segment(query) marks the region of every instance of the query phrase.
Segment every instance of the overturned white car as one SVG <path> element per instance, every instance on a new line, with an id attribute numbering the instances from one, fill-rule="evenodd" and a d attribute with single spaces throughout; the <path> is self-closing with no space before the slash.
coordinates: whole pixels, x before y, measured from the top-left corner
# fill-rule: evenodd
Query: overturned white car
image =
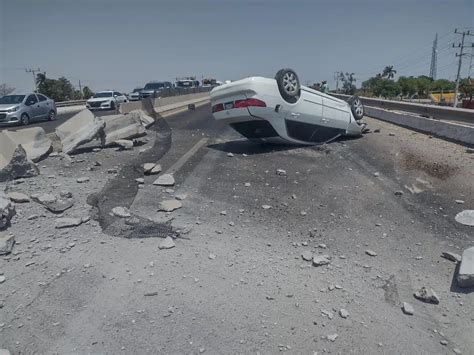
<path id="1" fill-rule="evenodd" d="M 281 143 L 305 144 L 309 145 L 326 143 L 340 136 L 360 136 L 366 125 L 359 122 L 364 114 L 364 108 L 358 96 L 351 97 L 347 102 L 301 85 L 295 72 L 290 69 L 282 69 L 276 75 L 275 79 L 259 77 L 250 77 L 214 88 L 211 92 L 211 103 L 213 115 L 216 120 L 225 122 L 246 138 Z"/>

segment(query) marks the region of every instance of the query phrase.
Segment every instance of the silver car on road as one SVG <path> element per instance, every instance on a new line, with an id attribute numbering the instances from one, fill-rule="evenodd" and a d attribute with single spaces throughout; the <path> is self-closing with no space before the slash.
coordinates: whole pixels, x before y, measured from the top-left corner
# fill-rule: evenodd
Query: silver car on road
<path id="1" fill-rule="evenodd" d="M 25 94 L 21 94 L 7 95 L 0 98 L 0 125 L 14 125 L 18 124 L 27 125 L 31 122 L 37 120 L 52 120 L 56 119 L 57 111 L 54 100 L 51 99 L 42 94 L 36 93 L 27 93 Z"/>

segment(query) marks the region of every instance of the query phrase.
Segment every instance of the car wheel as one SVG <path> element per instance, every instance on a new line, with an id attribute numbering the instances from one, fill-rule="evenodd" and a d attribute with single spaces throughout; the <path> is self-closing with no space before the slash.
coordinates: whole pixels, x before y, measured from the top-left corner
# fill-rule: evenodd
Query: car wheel
<path id="1" fill-rule="evenodd" d="M 295 103 L 298 99 L 300 95 L 300 88 L 301 90 L 299 79 L 297 75 L 294 70 L 290 69 L 282 69 L 277 72 L 275 78 L 281 95 L 284 100 L 290 103 Z"/>
<path id="2" fill-rule="evenodd" d="M 112 101 L 110 105 L 110 109 L 113 110 L 115 110 L 115 102 Z"/>
<path id="3" fill-rule="evenodd" d="M 48 115 L 48 120 L 51 121 L 55 120 L 56 118 L 56 112 L 54 110 L 50 110 L 49 114 Z"/>
<path id="4" fill-rule="evenodd" d="M 28 115 L 29 114 L 23 113 L 21 116 L 20 123 L 25 126 L 29 124 L 30 119 Z"/>
<path id="5" fill-rule="evenodd" d="M 357 96 L 352 96 L 348 101 L 349 104 L 354 117 L 356 120 L 360 120 L 363 118 L 364 114 L 364 107 L 359 97 Z"/>

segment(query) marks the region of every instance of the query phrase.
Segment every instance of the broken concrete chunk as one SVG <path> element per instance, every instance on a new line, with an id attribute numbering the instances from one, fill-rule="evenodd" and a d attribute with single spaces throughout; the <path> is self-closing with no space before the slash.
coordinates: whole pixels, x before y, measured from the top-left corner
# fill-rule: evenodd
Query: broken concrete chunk
<path id="1" fill-rule="evenodd" d="M 72 192 L 64 190 L 65 191 L 61 191 L 60 193 L 60 197 L 63 198 L 72 198 L 73 194 L 72 196 Z"/>
<path id="2" fill-rule="evenodd" d="M 44 194 L 35 194 L 31 196 L 33 200 L 41 204 L 45 204 L 54 203 L 57 199 L 57 197 L 51 194 L 47 193 L 42 193 Z"/>
<path id="3" fill-rule="evenodd" d="M 25 203 L 30 202 L 30 198 L 25 194 L 20 192 L 9 192 L 7 195 L 10 200 L 15 203 Z"/>
<path id="4" fill-rule="evenodd" d="M 366 250 L 365 253 L 370 256 L 377 256 L 377 253 L 371 250 Z"/>
<path id="5" fill-rule="evenodd" d="M 405 302 L 403 302 L 402 309 L 403 313 L 404 313 L 408 315 L 412 315 L 414 314 L 414 310 L 413 306 L 409 303 Z"/>
<path id="6" fill-rule="evenodd" d="M 175 247 L 174 239 L 168 236 L 159 244 L 159 249 L 170 249 L 174 247 Z"/>
<path id="7" fill-rule="evenodd" d="M 23 147 L 7 140 L 4 141 L 0 140 L 0 182 L 21 178 L 32 177 L 39 175 L 39 169 L 32 161 L 28 159 L 25 151 Z"/>
<path id="8" fill-rule="evenodd" d="M 20 144 L 21 144 L 26 153 L 27 159 L 36 162 L 46 157 L 52 149 L 52 141 L 47 137 L 43 128 L 39 127 L 29 127 L 14 131 L 5 130 L 0 132 L 0 141 L 9 139 L 15 143 L 15 147 Z"/>
<path id="9" fill-rule="evenodd" d="M 456 280 L 457 280 L 457 284 L 461 287 L 474 287 L 474 246 L 465 250 L 462 255 L 462 258 L 458 273 Z"/>
<path id="10" fill-rule="evenodd" d="M 332 335 L 327 335 L 327 339 L 331 341 L 332 342 L 333 342 L 338 338 L 338 334 L 330 334 Z"/>
<path id="11" fill-rule="evenodd" d="M 51 212 L 56 213 L 61 213 L 72 207 L 73 205 L 74 204 L 72 200 L 58 200 L 50 203 L 46 203 L 42 204 Z"/>
<path id="12" fill-rule="evenodd" d="M 56 218 L 55 228 L 58 229 L 74 227 L 78 226 L 83 222 L 82 219 L 83 218 L 58 218 L 57 220 Z"/>
<path id="13" fill-rule="evenodd" d="M 175 195 L 175 198 L 178 200 L 182 201 L 186 199 L 187 198 L 187 194 L 179 194 Z"/>
<path id="14" fill-rule="evenodd" d="M 162 170 L 162 168 L 160 164 L 157 164 L 151 169 L 150 174 L 152 175 L 159 174 Z"/>
<path id="15" fill-rule="evenodd" d="M 117 140 L 115 140 L 114 143 L 118 145 L 124 150 L 132 150 L 133 148 L 133 141 L 129 140 L 121 139 Z"/>
<path id="16" fill-rule="evenodd" d="M 7 197 L 3 191 L 0 191 L 0 230 L 5 229 L 10 225 L 11 218 L 12 219 L 14 215 L 15 217 L 16 211 L 15 207 L 12 203 L 11 200 Z"/>
<path id="17" fill-rule="evenodd" d="M 153 185 L 164 186 L 172 186 L 175 184 L 175 180 L 173 176 L 170 174 L 165 174 L 157 178 L 153 183 Z"/>
<path id="18" fill-rule="evenodd" d="M 155 163 L 145 163 L 143 166 L 144 172 L 145 174 L 149 174 L 151 171 L 156 165 Z"/>
<path id="19" fill-rule="evenodd" d="M 15 239 L 14 236 L 10 235 L 6 235 L 0 234 L 0 255 L 6 255 L 10 253 L 11 253 L 12 250 L 15 243 Z"/>
<path id="20" fill-rule="evenodd" d="M 265 210 L 266 210 L 273 208 L 269 205 L 262 205 L 261 207 Z"/>
<path id="21" fill-rule="evenodd" d="M 313 257 L 313 266 L 320 266 L 329 264 L 331 261 L 330 262 L 331 257 L 328 255 L 317 255 Z"/>
<path id="22" fill-rule="evenodd" d="M 276 172 L 277 175 L 283 176 L 287 175 L 287 174 L 286 170 L 282 169 L 277 169 Z"/>
<path id="23" fill-rule="evenodd" d="M 136 178 L 135 181 L 139 184 L 144 184 L 145 182 L 146 181 L 142 178 Z"/>
<path id="24" fill-rule="evenodd" d="M 93 113 L 88 110 L 83 110 L 56 128 L 55 133 L 60 139 L 62 146 L 62 151 L 67 154 L 74 152 L 80 146 L 90 142 L 99 136 L 105 127 L 105 123 L 103 119 L 94 116 Z"/>
<path id="25" fill-rule="evenodd" d="M 345 309 L 340 309 L 339 312 L 339 314 L 342 318 L 347 319 L 349 316 L 349 312 Z"/>
<path id="26" fill-rule="evenodd" d="M 461 260 L 461 255 L 454 253 L 444 251 L 446 252 L 442 252 L 441 256 L 446 259 L 455 262 L 460 262 Z"/>
<path id="27" fill-rule="evenodd" d="M 425 302 L 426 303 L 439 304 L 439 298 L 432 288 L 429 289 L 423 286 L 423 287 L 414 293 L 414 297 L 421 301 Z"/>
<path id="28" fill-rule="evenodd" d="M 90 180 L 90 178 L 88 177 L 81 177 L 76 180 L 78 184 L 79 183 L 83 183 L 91 181 Z"/>
<path id="29" fill-rule="evenodd" d="M 167 201 L 162 201 L 159 206 L 159 211 L 170 212 L 171 212 L 182 207 L 182 203 L 180 201 L 176 200 L 165 200 Z"/>
<path id="30" fill-rule="evenodd" d="M 139 121 L 140 121 L 142 125 L 146 128 L 150 127 L 155 122 L 154 118 L 147 114 L 145 111 L 141 110 L 132 110 L 134 111 L 130 111 L 129 115 L 134 116 L 132 117 Z"/>
<path id="31" fill-rule="evenodd" d="M 461 212 L 460 212 L 455 216 L 455 220 L 460 223 L 466 225 L 470 226 L 474 226 L 474 210 L 465 210 Z"/>
<path id="32" fill-rule="evenodd" d="M 103 146 L 108 146 L 119 140 L 128 140 L 145 135 L 146 131 L 141 123 L 139 118 L 134 115 L 125 114 L 127 115 L 118 114 L 116 115 L 104 116 L 105 126 L 103 130 L 102 142 L 101 142 Z"/>
<path id="33" fill-rule="evenodd" d="M 131 217 L 131 215 L 128 209 L 124 207 L 122 207 L 118 206 L 120 207 L 115 207 L 112 209 L 112 213 L 116 216 L 122 218 L 126 218 Z"/>
<path id="34" fill-rule="evenodd" d="M 313 256 L 312 252 L 308 251 L 303 251 L 301 255 L 302 259 L 306 261 L 311 261 L 313 260 Z"/>

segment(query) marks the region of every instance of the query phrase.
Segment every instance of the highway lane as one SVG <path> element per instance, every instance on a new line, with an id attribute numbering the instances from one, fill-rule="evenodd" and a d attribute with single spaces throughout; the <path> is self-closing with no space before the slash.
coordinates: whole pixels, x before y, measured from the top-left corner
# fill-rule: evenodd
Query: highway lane
<path id="1" fill-rule="evenodd" d="M 356 139 L 335 141 L 319 148 L 254 144 L 214 121 L 208 105 L 167 118 L 168 125 L 148 134 L 150 143 L 127 152 L 111 148 L 74 155 L 72 164 L 60 159 L 48 159 L 41 163 L 43 172 L 30 187 L 30 192 L 50 191 L 57 186 L 73 191 L 76 205 L 66 216 L 83 216 L 85 196 L 101 191 L 101 184 L 116 178 L 124 181 L 114 196 L 125 196 L 114 205 L 129 207 L 132 214 L 158 222 L 169 221 L 174 228 L 186 228 L 190 231 L 176 240 L 174 249 L 159 250 L 160 238 L 127 239 L 102 234 L 96 222 L 69 229 L 64 235 L 54 234 L 53 219 L 20 220 L 11 227 L 21 243 L 20 266 L 11 261 L 4 264 L 5 275 L 15 275 L 15 288 L 33 296 L 25 308 L 23 298 L 9 297 L 4 309 L 6 346 L 22 352 L 59 353 L 76 352 L 119 353 L 125 348 L 137 353 L 276 353 L 284 350 L 293 353 L 449 353 L 455 348 L 470 354 L 474 348 L 472 336 L 474 307 L 472 294 L 453 285 L 455 264 L 440 257 L 442 251 L 460 252 L 473 243 L 472 228 L 453 221 L 457 211 L 474 208 L 474 160 L 464 147 L 365 117 L 373 132 Z M 123 173 L 142 164 L 141 151 L 172 132 L 160 160 L 164 173 L 172 169 L 177 183 L 171 188 L 152 185 L 157 176 L 146 176 L 131 205 L 127 204 L 134 178 Z M 421 303 L 412 296 L 422 285 L 434 289 L 441 299 L 439 305 Z M 181 208 L 171 213 L 158 212 L 160 201 L 173 199 L 176 194 L 186 194 Z M 35 223 L 35 264 L 25 269 L 31 223 Z M 316 267 L 301 258 L 302 252 L 330 256 L 329 265 Z M 399 307 L 407 301 L 416 309 L 413 316 L 405 315 Z M 90 176 L 90 183 L 77 185 L 77 176 Z M 44 287 L 36 281 L 45 279 L 45 274 L 53 276 Z M 63 254 L 61 248 L 73 241 L 76 245 Z M 58 270 L 71 270 L 58 277 L 53 277 Z M 118 174 L 108 174 L 109 169 L 119 167 Z M 284 169 L 287 174 L 277 175 L 276 169 Z M 49 175 L 56 174 L 53 185 Z"/>

